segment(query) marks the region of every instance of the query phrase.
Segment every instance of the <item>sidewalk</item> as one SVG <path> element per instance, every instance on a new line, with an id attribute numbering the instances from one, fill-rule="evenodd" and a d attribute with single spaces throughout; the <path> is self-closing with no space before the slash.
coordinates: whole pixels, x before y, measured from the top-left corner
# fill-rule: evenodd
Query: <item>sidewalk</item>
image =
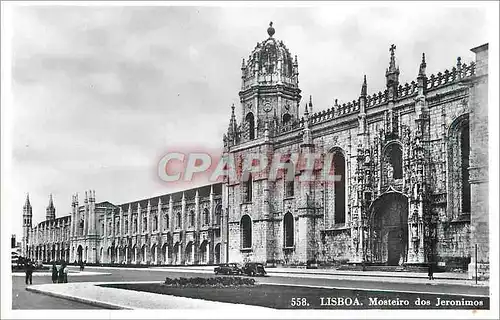
<path id="1" fill-rule="evenodd" d="M 95 276 L 100 275 L 98 276 L 105 275 L 110 275 L 113 273 L 106 272 L 102 272 L 82 271 L 77 271 L 69 270 L 68 277 L 81 276 Z M 52 273 L 49 271 L 45 271 L 41 272 L 35 272 L 31 275 L 34 277 L 43 276 L 52 276 Z M 13 271 L 12 276 L 22 277 L 25 277 L 25 273 L 23 272 L 14 272 Z"/>
<path id="2" fill-rule="evenodd" d="M 108 309 L 122 309 L 126 310 L 145 309 L 191 309 L 195 310 L 206 309 L 219 309 L 236 311 L 274 310 L 268 308 L 239 304 L 235 304 L 204 300 L 181 297 L 129 290 L 100 287 L 96 285 L 110 283 L 106 282 L 95 283 L 81 282 L 79 283 L 57 284 L 47 284 L 28 286 L 25 290 L 47 295 L 71 300 L 89 304 Z M 128 282 L 111 282 L 114 284 Z M 145 283 L 151 283 L 151 281 L 145 281 Z"/>

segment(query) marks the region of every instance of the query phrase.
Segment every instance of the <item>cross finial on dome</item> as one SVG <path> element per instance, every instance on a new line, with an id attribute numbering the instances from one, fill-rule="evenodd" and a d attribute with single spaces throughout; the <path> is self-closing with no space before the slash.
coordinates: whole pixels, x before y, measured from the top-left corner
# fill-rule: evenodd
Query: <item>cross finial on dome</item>
<path id="1" fill-rule="evenodd" d="M 268 27 L 267 32 L 269 36 L 270 37 L 271 37 L 275 34 L 275 30 L 272 25 L 273 25 L 273 24 L 272 20 L 269 24 L 269 29 Z"/>

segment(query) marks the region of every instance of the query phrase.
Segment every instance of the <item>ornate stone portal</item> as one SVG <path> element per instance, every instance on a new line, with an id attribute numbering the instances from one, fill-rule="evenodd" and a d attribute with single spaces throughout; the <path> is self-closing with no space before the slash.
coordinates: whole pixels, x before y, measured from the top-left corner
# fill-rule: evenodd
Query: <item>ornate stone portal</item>
<path id="1" fill-rule="evenodd" d="M 365 260 L 370 263 L 389 265 L 402 265 L 407 262 L 409 242 L 408 231 L 408 198 L 400 193 L 391 190 L 374 201 L 370 210 L 369 231 L 369 243 Z"/>

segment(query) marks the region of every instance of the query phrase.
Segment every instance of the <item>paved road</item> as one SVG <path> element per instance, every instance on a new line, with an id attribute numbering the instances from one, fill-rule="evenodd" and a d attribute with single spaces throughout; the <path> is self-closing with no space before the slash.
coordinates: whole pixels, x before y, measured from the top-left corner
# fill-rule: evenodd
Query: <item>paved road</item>
<path id="1" fill-rule="evenodd" d="M 333 276 L 329 278 L 317 278 L 312 275 L 307 277 L 297 277 L 292 275 L 290 276 L 273 276 L 258 278 L 259 283 L 274 283 L 307 286 L 323 286 L 339 288 L 364 289 L 374 289 L 384 291 L 393 291 L 404 292 L 406 291 L 428 293 L 462 294 L 467 295 L 488 295 L 488 288 L 482 287 L 473 287 L 447 284 L 411 283 L 412 284 L 368 281 L 362 279 L 362 277 L 358 280 L 346 280 Z M 112 273 L 108 275 L 80 276 L 70 276 L 69 282 L 116 282 L 139 281 L 161 281 L 167 277 L 191 277 L 196 276 L 205 277 L 214 276 L 211 273 L 176 270 L 142 269 L 132 270 L 128 270 L 109 268 L 98 268 L 86 267 L 84 271 L 91 271 Z M 72 302 L 46 296 L 26 291 L 23 277 L 13 277 L 13 309 L 70 309 L 83 308 L 94 309 L 93 307 L 80 303 Z M 50 283 L 50 276 L 33 276 L 33 284 Z M 77 271 L 77 267 L 69 267 L 73 270 Z"/>
<path id="2" fill-rule="evenodd" d="M 100 308 L 90 305 L 82 303 L 35 293 L 31 292 L 25 290 L 26 286 L 24 281 L 24 277 L 13 276 L 12 279 L 12 310 L 19 309 L 100 309 Z M 33 277 L 33 285 L 38 284 L 51 283 L 51 279 L 49 275 L 44 277 Z"/>

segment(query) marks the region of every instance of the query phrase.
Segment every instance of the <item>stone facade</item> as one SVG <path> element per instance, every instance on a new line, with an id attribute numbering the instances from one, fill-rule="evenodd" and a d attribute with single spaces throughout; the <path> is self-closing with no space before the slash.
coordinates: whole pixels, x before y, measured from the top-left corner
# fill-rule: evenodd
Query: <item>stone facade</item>
<path id="1" fill-rule="evenodd" d="M 480 264 L 488 265 L 487 150 L 487 45 L 476 48 L 476 62 L 464 63 L 458 58 L 455 66 L 437 74 L 427 75 L 424 53 L 415 80 L 401 85 L 395 55 L 396 46 L 391 46 L 385 91 L 368 95 L 366 75 L 358 99 L 345 103 L 335 102 L 333 107 L 314 113 L 311 96 L 300 116 L 301 92 L 298 86 L 298 63 L 283 43 L 274 38 L 275 31 L 271 24 L 268 30 L 269 37 L 257 45 L 242 66 L 241 117 L 237 120 L 233 106 L 228 130 L 224 137 L 224 157 L 233 158 L 241 172 L 240 161 L 250 154 L 264 154 L 268 157 L 314 152 L 330 158 L 342 174 L 342 182 L 328 183 L 320 179 L 302 184 L 300 177 L 305 173 L 296 162 L 291 164 L 295 169 L 291 192 L 286 192 L 287 183 L 283 177 L 274 180 L 268 178 L 269 171 L 246 178 L 229 178 L 224 187 L 224 202 L 228 202 L 229 258 L 235 261 L 253 260 L 271 264 L 305 264 L 312 259 L 326 264 L 345 263 L 366 263 L 386 265 L 424 265 L 431 262 L 453 269 L 467 269 L 477 243 L 480 248 L 478 259 Z M 247 232 L 251 233 L 251 246 L 241 247 Z M 285 214 L 291 214 L 293 222 L 285 224 Z M 285 243 L 286 234 L 293 234 L 293 241 Z"/>
<path id="2" fill-rule="evenodd" d="M 85 193 L 84 205 L 80 205 L 77 195 L 73 196 L 71 215 L 56 218 L 54 205 L 51 197 L 46 220 L 32 227 L 32 209 L 28 196 L 24 208 L 24 220 L 23 255 L 31 258 L 47 261 L 62 259 L 68 261 L 84 261 L 91 263 L 136 264 L 168 265 L 173 264 L 208 264 L 219 263 L 225 256 L 221 236 L 226 230 L 222 225 L 222 184 L 215 184 L 115 206 L 107 201 L 96 203 L 94 190 Z"/>

